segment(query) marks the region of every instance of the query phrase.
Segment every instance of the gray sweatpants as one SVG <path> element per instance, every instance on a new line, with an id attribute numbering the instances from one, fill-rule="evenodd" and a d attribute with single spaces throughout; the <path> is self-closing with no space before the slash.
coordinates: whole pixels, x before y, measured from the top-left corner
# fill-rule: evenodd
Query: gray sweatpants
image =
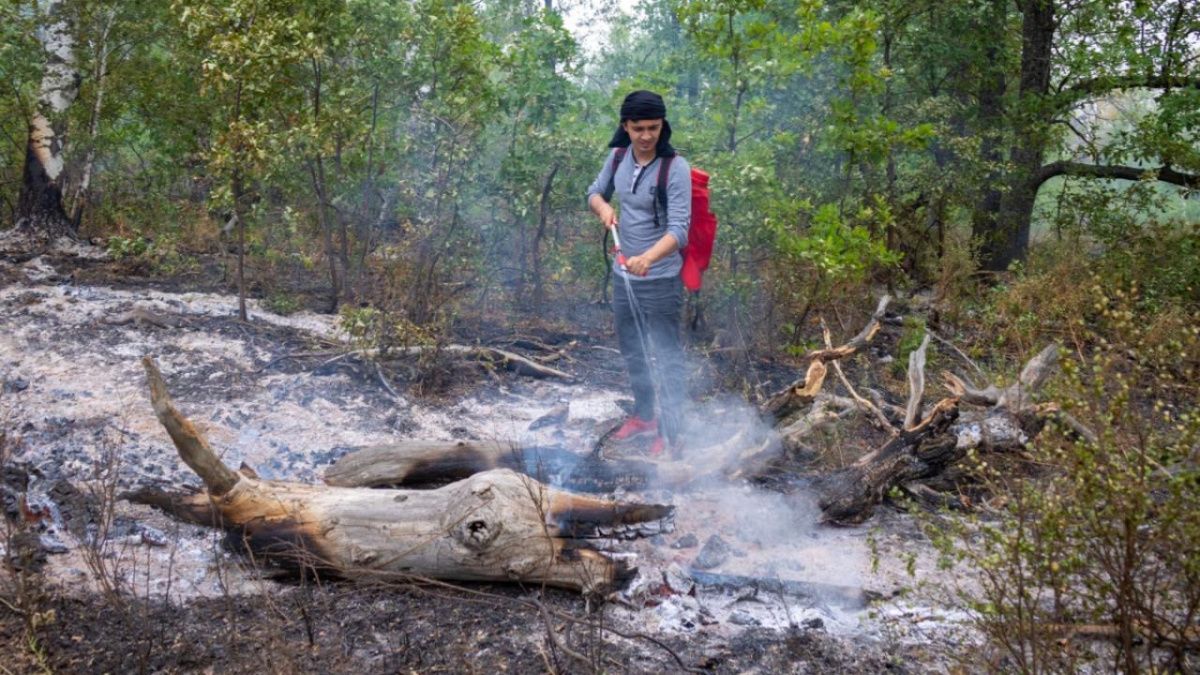
<path id="1" fill-rule="evenodd" d="M 683 405 L 687 392 L 686 373 L 679 330 L 683 303 L 683 285 L 678 276 L 629 282 L 620 274 L 614 274 L 612 292 L 615 323 L 619 345 L 632 386 L 635 402 L 634 414 L 643 419 L 654 419 L 656 400 L 659 408 L 659 431 L 670 442 L 677 441 L 681 433 Z"/>

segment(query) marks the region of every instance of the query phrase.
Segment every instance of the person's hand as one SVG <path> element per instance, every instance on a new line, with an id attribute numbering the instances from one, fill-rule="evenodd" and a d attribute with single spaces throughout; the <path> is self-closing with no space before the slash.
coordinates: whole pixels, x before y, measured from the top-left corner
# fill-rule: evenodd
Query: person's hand
<path id="1" fill-rule="evenodd" d="M 609 228 L 615 227 L 618 223 L 616 211 L 611 205 L 604 203 L 599 207 L 598 216 L 603 224 Z"/>
<path id="2" fill-rule="evenodd" d="M 645 276 L 649 273 L 651 262 L 645 257 L 640 255 L 627 258 L 625 262 L 626 268 L 629 272 L 637 276 Z"/>

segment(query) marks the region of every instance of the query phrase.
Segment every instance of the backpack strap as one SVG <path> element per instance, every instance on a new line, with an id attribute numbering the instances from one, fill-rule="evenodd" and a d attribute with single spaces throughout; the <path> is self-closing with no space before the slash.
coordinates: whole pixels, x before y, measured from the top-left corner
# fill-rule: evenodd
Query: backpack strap
<path id="1" fill-rule="evenodd" d="M 667 156 L 661 157 L 661 165 L 658 172 L 656 193 L 657 199 L 662 208 L 663 213 L 667 215 L 668 201 L 668 193 L 669 171 L 675 156 Z M 660 227 L 658 212 L 656 208 L 654 215 L 655 223 L 656 227 Z"/>
<path id="2" fill-rule="evenodd" d="M 615 176 L 617 169 L 624 159 L 628 151 L 628 146 L 616 148 L 613 157 L 611 164 L 610 178 L 602 196 L 606 202 L 610 202 L 615 191 Z"/>

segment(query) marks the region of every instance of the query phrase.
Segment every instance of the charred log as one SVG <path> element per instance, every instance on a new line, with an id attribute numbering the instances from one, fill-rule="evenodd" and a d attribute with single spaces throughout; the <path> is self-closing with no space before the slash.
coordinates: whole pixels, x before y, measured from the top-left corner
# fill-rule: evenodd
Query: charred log
<path id="1" fill-rule="evenodd" d="M 494 469 L 510 469 L 563 489 L 592 493 L 610 493 L 620 489 L 636 490 L 660 483 L 658 464 L 634 459 L 605 459 L 596 455 L 583 455 L 558 447 L 520 447 L 498 441 L 407 441 L 359 449 L 343 456 L 326 471 L 324 478 L 327 485 L 345 487 L 426 487 L 440 485 Z"/>
<path id="2" fill-rule="evenodd" d="M 686 572 L 691 580 L 702 586 L 725 590 L 751 589 L 755 591 L 776 595 L 787 595 L 797 597 L 817 606 L 828 604 L 849 610 L 857 610 L 865 608 L 872 598 L 870 593 L 859 587 L 816 582 L 715 573 L 690 569 Z"/>
<path id="3" fill-rule="evenodd" d="M 892 488 L 906 482 L 936 475 L 965 455 L 965 449 L 959 447 L 954 437 L 946 433 L 958 416 L 957 399 L 949 398 L 937 403 L 931 415 L 913 428 L 904 430 L 877 450 L 863 457 L 850 466 L 816 480 L 815 486 L 820 496 L 818 502 L 826 522 L 837 524 L 857 524 L 870 517 L 874 508 Z"/>
<path id="4" fill-rule="evenodd" d="M 236 532 L 255 555 L 291 566 L 310 568 L 349 578 L 399 579 L 417 577 L 461 580 L 530 582 L 594 592 L 622 584 L 634 571 L 626 562 L 607 557 L 587 544 L 588 537 L 610 537 L 619 530 L 630 536 L 669 529 L 674 507 L 650 504 L 624 504 L 554 489 L 528 477 L 503 469 L 484 472 L 433 491 L 344 488 L 261 480 L 232 471 L 219 460 L 194 426 L 173 407 L 155 363 L 148 357 L 143 359 L 157 416 L 170 435 L 181 457 L 206 484 L 206 497 L 217 510 L 224 528 Z M 172 502 L 176 516 L 204 518 L 197 499 Z"/>

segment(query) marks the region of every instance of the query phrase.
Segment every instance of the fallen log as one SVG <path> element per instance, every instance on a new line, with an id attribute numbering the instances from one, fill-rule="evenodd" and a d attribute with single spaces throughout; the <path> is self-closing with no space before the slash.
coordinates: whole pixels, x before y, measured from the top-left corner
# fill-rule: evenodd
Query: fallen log
<path id="1" fill-rule="evenodd" d="M 174 504 L 174 515 L 218 523 L 238 535 L 254 556 L 341 577 L 395 579 L 421 577 L 453 580 L 516 581 L 598 592 L 623 584 L 637 570 L 590 547 L 586 539 L 612 536 L 622 529 L 637 537 L 643 532 L 670 530 L 673 506 L 614 502 L 554 489 L 513 471 L 501 469 L 481 473 L 435 490 L 386 490 L 334 487 L 261 480 L 225 467 L 193 424 L 174 408 L 156 364 L 148 357 L 143 359 L 156 415 L 170 436 L 182 459 L 203 480 L 208 492 L 160 503 Z M 201 507 L 200 500 L 206 498 L 219 515 L 219 521 Z M 638 526 L 654 522 L 660 526 L 643 530 Z M 143 501 L 152 502 L 154 498 L 143 493 Z"/>
<path id="2" fill-rule="evenodd" d="M 557 447 L 524 447 L 500 441 L 427 441 L 417 440 L 370 446 L 353 451 L 341 457 L 325 472 L 324 480 L 327 485 L 345 487 L 423 487 L 466 478 L 480 472 L 498 469 L 513 470 L 559 488 L 590 493 L 610 493 L 619 489 L 638 490 L 668 482 L 670 478 L 661 474 L 657 463 L 630 458 L 608 459 L 592 454 L 579 454 Z"/>
<path id="3" fill-rule="evenodd" d="M 524 447 L 500 441 L 405 441 L 366 447 L 347 453 L 326 470 L 324 480 L 328 485 L 346 487 L 375 487 L 386 486 L 417 487 L 442 484 L 494 469 L 513 470 L 559 488 L 590 493 L 611 493 L 620 490 L 642 490 L 652 488 L 681 488 L 701 478 L 725 474 L 737 475 L 744 466 L 758 465 L 774 453 L 774 438 L 752 438 L 745 429 L 724 441 L 699 449 L 687 461 L 613 456 L 602 452 L 581 454 L 557 447 Z"/>
<path id="4" fill-rule="evenodd" d="M 859 587 L 818 582 L 782 579 L 777 577 L 759 577 L 717 573 L 702 571 L 691 568 L 686 573 L 697 585 L 724 590 L 753 589 L 759 591 L 779 595 L 788 595 L 802 599 L 813 605 L 828 604 L 847 610 L 857 610 L 865 608 L 872 599 L 872 594 Z"/>

